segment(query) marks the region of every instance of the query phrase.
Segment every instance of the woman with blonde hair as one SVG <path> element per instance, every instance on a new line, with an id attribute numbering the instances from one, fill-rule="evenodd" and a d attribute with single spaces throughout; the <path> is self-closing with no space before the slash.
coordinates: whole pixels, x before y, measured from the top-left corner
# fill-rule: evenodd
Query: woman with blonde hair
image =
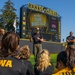
<path id="1" fill-rule="evenodd" d="M 28 45 L 25 45 L 21 47 L 20 50 L 18 57 L 21 59 L 28 60 L 30 58 L 31 54 L 31 53 L 30 49 Z"/>
<path id="2" fill-rule="evenodd" d="M 31 62 L 29 61 L 28 61 L 31 55 L 31 53 L 30 49 L 28 45 L 25 45 L 20 48 L 19 53 L 17 57 L 17 58 L 21 59 L 21 60 L 27 67 L 27 73 L 25 74 L 30 75 L 34 75 L 34 70 Z"/>
<path id="3" fill-rule="evenodd" d="M 50 52 L 49 54 L 48 50 L 45 49 L 39 53 L 38 57 L 35 68 L 35 75 L 52 75 L 52 74 L 54 70 L 54 68 L 50 61 Z"/>

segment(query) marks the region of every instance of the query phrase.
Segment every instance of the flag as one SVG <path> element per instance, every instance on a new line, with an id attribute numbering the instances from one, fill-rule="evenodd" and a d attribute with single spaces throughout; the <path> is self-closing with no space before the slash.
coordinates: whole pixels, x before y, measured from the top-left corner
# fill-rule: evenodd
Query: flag
<path id="1" fill-rule="evenodd" d="M 16 17 L 14 20 L 13 26 L 15 29 L 15 34 L 16 32 Z"/>

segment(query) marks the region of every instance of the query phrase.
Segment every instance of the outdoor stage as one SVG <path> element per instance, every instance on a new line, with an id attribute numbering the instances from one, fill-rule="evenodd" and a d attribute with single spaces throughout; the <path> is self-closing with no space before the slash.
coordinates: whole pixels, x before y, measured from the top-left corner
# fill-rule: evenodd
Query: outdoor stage
<path id="1" fill-rule="evenodd" d="M 46 42 L 42 42 L 43 49 L 47 49 L 51 52 L 49 53 L 59 53 L 59 52 L 64 50 L 66 48 L 62 45 L 63 44 L 59 42 L 55 42 L 45 41 Z M 29 45 L 29 46 L 31 50 L 32 53 L 33 51 L 33 42 L 28 41 L 30 40 L 24 39 L 20 39 L 20 46 Z"/>

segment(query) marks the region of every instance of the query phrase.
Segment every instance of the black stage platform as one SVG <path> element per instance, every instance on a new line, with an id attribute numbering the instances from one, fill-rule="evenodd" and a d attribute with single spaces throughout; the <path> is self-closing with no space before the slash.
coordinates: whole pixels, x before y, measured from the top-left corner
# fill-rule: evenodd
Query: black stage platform
<path id="1" fill-rule="evenodd" d="M 61 44 L 63 43 L 56 42 L 44 41 L 46 42 L 42 42 L 43 49 L 47 49 L 51 52 L 49 53 L 59 53 L 59 52 L 64 50 L 66 48 Z M 32 53 L 33 51 L 33 42 L 28 41 L 30 40 L 24 39 L 20 39 L 20 46 L 29 45 L 29 46 L 31 50 Z"/>

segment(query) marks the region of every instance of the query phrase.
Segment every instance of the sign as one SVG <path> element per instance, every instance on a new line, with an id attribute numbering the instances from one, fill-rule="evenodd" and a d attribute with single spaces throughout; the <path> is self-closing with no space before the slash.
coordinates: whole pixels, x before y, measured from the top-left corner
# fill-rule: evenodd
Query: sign
<path id="1" fill-rule="evenodd" d="M 58 22 L 57 18 L 53 17 L 50 17 L 50 31 L 53 32 L 57 32 L 58 30 Z"/>
<path id="2" fill-rule="evenodd" d="M 57 12 L 54 11 L 48 8 L 37 5 L 29 3 L 28 6 L 28 8 L 33 10 L 37 11 L 51 15 L 57 17 L 58 16 Z"/>
<path id="3" fill-rule="evenodd" d="M 30 16 L 30 25 L 33 26 L 46 27 L 48 26 L 47 20 L 47 16 L 43 14 L 37 13 L 31 13 Z"/>

